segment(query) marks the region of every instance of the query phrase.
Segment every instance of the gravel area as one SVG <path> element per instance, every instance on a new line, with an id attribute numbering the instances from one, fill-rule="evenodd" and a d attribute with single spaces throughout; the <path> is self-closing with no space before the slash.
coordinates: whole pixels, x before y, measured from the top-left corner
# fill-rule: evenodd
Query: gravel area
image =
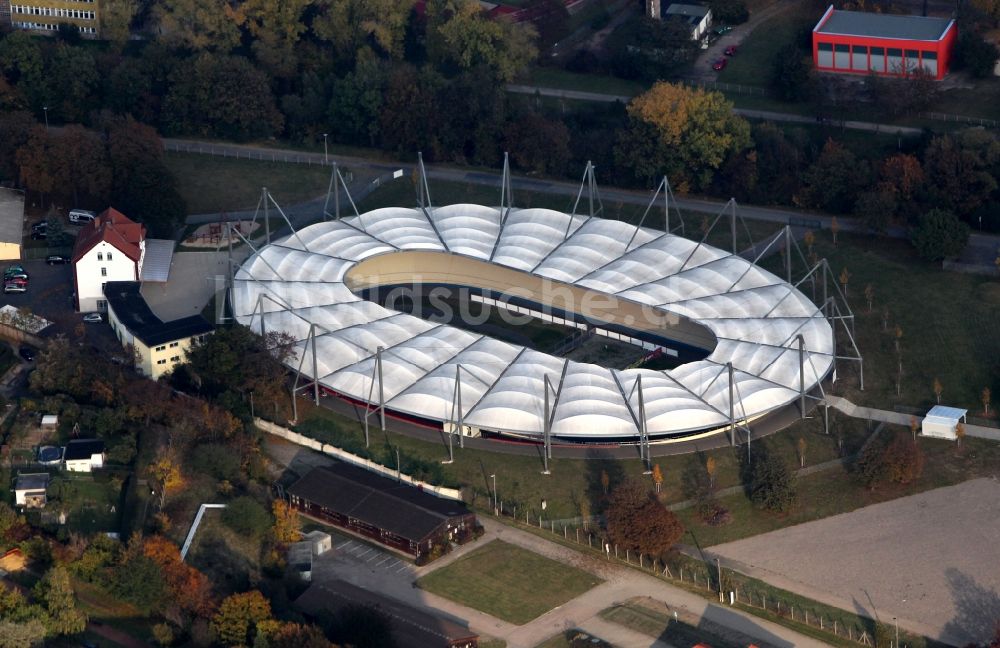
<path id="1" fill-rule="evenodd" d="M 990 639 L 1000 618 L 1000 566 L 997 544 L 1000 533 L 1000 482 L 983 478 L 867 507 L 856 511 L 713 547 L 710 551 L 779 586 L 849 610 L 855 610 L 890 624 L 898 617 L 900 625 L 956 645 Z"/>

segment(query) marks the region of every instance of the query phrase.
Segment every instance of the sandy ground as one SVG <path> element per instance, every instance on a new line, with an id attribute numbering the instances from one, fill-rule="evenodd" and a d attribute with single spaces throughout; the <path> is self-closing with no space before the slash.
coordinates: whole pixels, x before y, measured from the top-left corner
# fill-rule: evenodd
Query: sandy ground
<path id="1" fill-rule="evenodd" d="M 856 610 L 890 624 L 896 616 L 900 625 L 957 645 L 990 639 L 1000 616 L 1000 553 L 997 542 L 1000 537 L 1000 484 L 994 479 L 976 479 L 962 484 L 867 507 L 857 511 L 714 547 L 710 551 L 741 565 L 774 584 L 850 610 Z"/>

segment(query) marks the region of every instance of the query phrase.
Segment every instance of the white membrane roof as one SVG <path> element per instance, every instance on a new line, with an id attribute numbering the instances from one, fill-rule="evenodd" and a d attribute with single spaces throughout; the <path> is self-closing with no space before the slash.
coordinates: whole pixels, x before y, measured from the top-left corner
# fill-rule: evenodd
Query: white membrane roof
<path id="1" fill-rule="evenodd" d="M 804 341 L 805 388 L 812 389 L 832 368 L 834 352 L 833 330 L 816 305 L 789 283 L 734 254 L 656 230 L 544 209 L 514 209 L 458 204 L 427 209 L 383 208 L 336 222 L 318 223 L 267 246 L 249 257 L 235 276 L 233 304 L 237 320 L 255 330 L 283 330 L 297 340 L 289 366 L 334 392 L 377 404 L 380 390 L 389 410 L 439 421 L 457 421 L 486 430 L 541 437 L 545 428 L 545 382 L 549 382 L 551 434 L 568 439 L 638 439 L 640 422 L 637 388 L 640 376 L 647 433 L 659 437 L 723 428 L 730 421 L 728 362 L 734 367 L 733 410 L 737 419 L 753 419 L 796 401 L 800 386 L 799 335 Z M 681 315 L 705 327 L 719 339 L 708 357 L 664 372 L 645 369 L 620 370 L 569 360 L 388 309 L 358 297 L 344 283 L 352 268 L 363 260 L 406 250 L 439 252 L 490 263 L 645 305 L 659 315 Z M 376 353 L 382 347 L 382 390 L 377 383 Z M 461 412 L 455 402 L 456 381 L 460 381 Z"/>

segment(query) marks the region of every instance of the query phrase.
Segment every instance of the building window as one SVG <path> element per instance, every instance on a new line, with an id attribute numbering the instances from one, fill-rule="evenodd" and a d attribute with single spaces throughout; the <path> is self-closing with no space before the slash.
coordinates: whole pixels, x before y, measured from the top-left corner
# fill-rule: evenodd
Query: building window
<path id="1" fill-rule="evenodd" d="M 165 365 L 167 361 L 165 360 L 158 360 L 157 363 L 157 365 Z"/>
<path id="2" fill-rule="evenodd" d="M 102 277 L 106 277 L 107 275 L 107 271 L 106 267 L 101 267 L 101 275 Z"/>
<path id="3" fill-rule="evenodd" d="M 171 362 L 177 362 L 180 360 L 179 356 L 172 356 L 170 359 Z"/>
<path id="4" fill-rule="evenodd" d="M 879 47 L 872 47 L 870 50 L 870 69 L 877 73 L 885 73 L 885 48 Z"/>
<path id="5" fill-rule="evenodd" d="M 818 43 L 818 55 L 817 66 L 823 68 L 833 68 L 833 45 L 830 43 Z"/>
<path id="6" fill-rule="evenodd" d="M 896 48 L 889 48 L 887 51 L 887 72 L 891 74 L 903 74 L 903 68 L 902 49 Z"/>
<path id="7" fill-rule="evenodd" d="M 156 353 L 157 352 L 165 350 L 165 345 L 160 345 L 155 348 Z"/>
<path id="8" fill-rule="evenodd" d="M 834 50 L 834 67 L 840 69 L 850 69 L 850 46 L 846 44 L 836 44 Z"/>
<path id="9" fill-rule="evenodd" d="M 938 68 L 937 53 L 933 51 L 924 51 L 922 54 L 922 66 L 927 73 L 936 78 L 938 74 Z"/>
<path id="10" fill-rule="evenodd" d="M 851 66 L 852 70 L 866 72 L 868 71 L 868 48 L 865 46 L 860 46 L 854 45 L 852 49 Z"/>
<path id="11" fill-rule="evenodd" d="M 109 251 L 106 256 L 107 261 L 111 261 L 112 257 L 112 253 Z"/>
<path id="12" fill-rule="evenodd" d="M 106 310 L 107 306 L 107 301 L 105 300 L 97 300 L 96 302 L 98 310 Z"/>
<path id="13" fill-rule="evenodd" d="M 179 342 L 173 342 L 169 344 L 170 348 L 174 348 L 178 346 L 179 346 Z"/>
<path id="14" fill-rule="evenodd" d="M 98 251 L 97 258 L 99 261 L 103 261 L 103 253 Z"/>

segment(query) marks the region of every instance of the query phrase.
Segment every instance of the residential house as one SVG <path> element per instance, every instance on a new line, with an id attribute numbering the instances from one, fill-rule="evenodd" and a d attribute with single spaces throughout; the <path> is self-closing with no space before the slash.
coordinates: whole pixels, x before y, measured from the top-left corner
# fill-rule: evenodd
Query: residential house
<path id="1" fill-rule="evenodd" d="M 15 505 L 30 508 L 43 508 L 47 502 L 47 489 L 50 479 L 49 473 L 22 473 L 17 475 L 15 482 Z"/>
<path id="2" fill-rule="evenodd" d="M 98 439 L 75 439 L 68 442 L 63 451 L 63 460 L 66 470 L 72 472 L 90 472 L 95 468 L 103 468 L 105 456 L 105 445 L 103 441 Z"/>
<path id="3" fill-rule="evenodd" d="M 193 344 L 215 329 L 201 314 L 165 322 L 154 314 L 141 294 L 139 283 L 134 281 L 110 282 L 105 286 L 104 295 L 107 303 L 108 321 L 122 345 L 133 352 L 135 365 L 142 374 L 155 380 L 186 360 L 186 354 Z"/>
<path id="4" fill-rule="evenodd" d="M 647 16 L 659 20 L 674 20 L 683 22 L 690 31 L 692 40 L 699 41 L 706 36 L 712 23 L 712 14 L 709 7 L 695 4 L 669 3 L 664 7 L 661 0 L 646 0 L 646 6 Z"/>

